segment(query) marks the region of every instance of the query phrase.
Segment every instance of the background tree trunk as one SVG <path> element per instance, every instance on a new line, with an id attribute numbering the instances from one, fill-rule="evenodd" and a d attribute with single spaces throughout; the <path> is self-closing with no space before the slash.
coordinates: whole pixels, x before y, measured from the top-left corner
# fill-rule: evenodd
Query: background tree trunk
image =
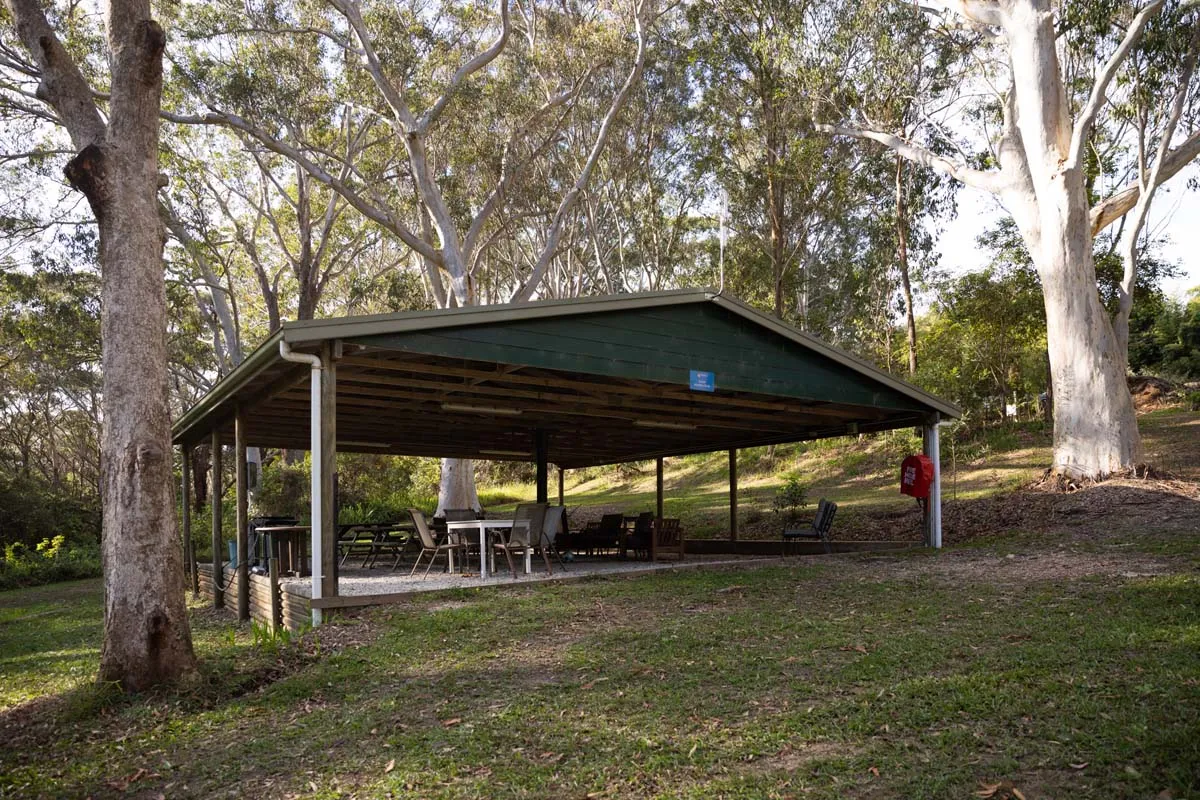
<path id="1" fill-rule="evenodd" d="M 447 458 L 441 460 L 441 473 L 438 505 L 434 516 L 442 515 L 446 509 L 456 509 L 471 508 L 478 512 L 482 508 L 478 498 L 474 476 L 474 462 L 469 459 L 455 459 Z"/>
<path id="2" fill-rule="evenodd" d="M 917 335 L 908 259 L 907 230 L 907 209 L 904 200 L 904 184 L 903 159 L 898 153 L 895 157 L 896 163 L 896 190 L 895 203 L 897 242 L 897 261 L 900 273 L 903 296 L 905 304 L 905 314 L 907 335 L 908 371 L 910 377 L 915 376 L 917 371 Z"/>

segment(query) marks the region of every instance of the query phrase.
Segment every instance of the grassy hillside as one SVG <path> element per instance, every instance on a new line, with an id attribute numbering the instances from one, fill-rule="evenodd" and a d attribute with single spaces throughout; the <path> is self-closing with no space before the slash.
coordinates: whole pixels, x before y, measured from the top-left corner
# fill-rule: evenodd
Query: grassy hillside
<path id="1" fill-rule="evenodd" d="M 866 538 L 856 535 L 855 526 L 869 528 L 872 535 L 883 535 L 870 520 L 881 515 L 898 519 L 899 535 L 909 531 L 914 539 L 920 538 L 914 501 L 899 494 L 899 465 L 904 456 L 921 451 L 919 438 L 910 429 L 860 437 L 844 437 L 776 447 L 773 454 L 765 447 L 739 451 L 739 502 L 741 533 L 747 538 L 775 538 L 779 526 L 771 508 L 775 494 L 789 477 L 795 476 L 807 487 L 811 510 L 822 496 L 840 504 L 839 537 Z M 1037 480 L 1051 461 L 1051 435 L 1040 421 L 992 427 L 974 432 L 948 430 L 943 433 L 943 492 L 946 503 L 994 496 Z M 689 537 L 725 536 L 728 532 L 728 456 L 723 452 L 666 459 L 664 470 L 666 516 L 680 517 Z M 567 472 L 565 501 L 577 521 L 591 520 L 606 510 L 652 510 L 655 503 L 655 473 L 653 461 Z M 1148 461 L 1187 481 L 1200 479 L 1200 412 L 1169 409 L 1144 414 L 1140 420 Z M 483 505 L 500 510 L 518 501 L 531 501 L 535 493 L 533 484 L 512 484 L 481 490 Z"/>

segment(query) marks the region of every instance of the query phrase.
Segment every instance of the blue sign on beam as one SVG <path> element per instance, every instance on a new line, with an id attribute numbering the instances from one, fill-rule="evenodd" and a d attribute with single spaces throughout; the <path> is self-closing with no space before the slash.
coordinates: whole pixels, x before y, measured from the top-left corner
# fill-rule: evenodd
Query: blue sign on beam
<path id="1" fill-rule="evenodd" d="M 690 370 L 690 389 L 694 391 L 715 392 L 715 375 L 713 372 Z"/>

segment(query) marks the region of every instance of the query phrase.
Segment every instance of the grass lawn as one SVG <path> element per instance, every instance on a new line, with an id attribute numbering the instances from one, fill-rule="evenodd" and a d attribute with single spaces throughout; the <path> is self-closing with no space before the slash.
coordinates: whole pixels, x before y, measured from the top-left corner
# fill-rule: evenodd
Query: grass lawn
<path id="1" fill-rule="evenodd" d="M 265 643 L 209 610 L 195 609 L 196 643 L 205 666 L 202 680 L 189 689 L 125 700 L 80 683 L 95 669 L 100 587 L 90 582 L 0 595 L 0 736 L 0 796 L 264 797 L 961 798 L 980 790 L 1001 797 L 1200 798 L 1200 515 L 1193 500 L 1148 525 L 1129 522 L 979 543 L 933 555 L 822 558 L 754 570 L 688 572 L 531 588 L 444 594 L 343 621 L 291 644 Z"/>

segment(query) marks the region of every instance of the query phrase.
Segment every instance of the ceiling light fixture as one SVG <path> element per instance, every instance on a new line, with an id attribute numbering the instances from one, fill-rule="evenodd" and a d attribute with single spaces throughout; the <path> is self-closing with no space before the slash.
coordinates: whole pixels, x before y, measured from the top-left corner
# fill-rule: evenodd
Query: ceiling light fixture
<path id="1" fill-rule="evenodd" d="M 635 420 L 634 425 L 639 427 L 665 429 L 670 430 L 695 430 L 697 425 L 686 423 L 680 423 L 651 420 Z"/>
<path id="2" fill-rule="evenodd" d="M 442 403 L 441 408 L 445 411 L 454 411 L 484 414 L 492 414 L 510 416 L 517 416 L 523 413 L 521 409 L 508 408 L 489 406 L 479 406 L 466 404 L 448 403 Z"/>
<path id="3" fill-rule="evenodd" d="M 523 451 L 488 449 L 483 449 L 479 451 L 481 455 L 505 456 L 512 457 L 529 457 L 531 453 Z"/>

